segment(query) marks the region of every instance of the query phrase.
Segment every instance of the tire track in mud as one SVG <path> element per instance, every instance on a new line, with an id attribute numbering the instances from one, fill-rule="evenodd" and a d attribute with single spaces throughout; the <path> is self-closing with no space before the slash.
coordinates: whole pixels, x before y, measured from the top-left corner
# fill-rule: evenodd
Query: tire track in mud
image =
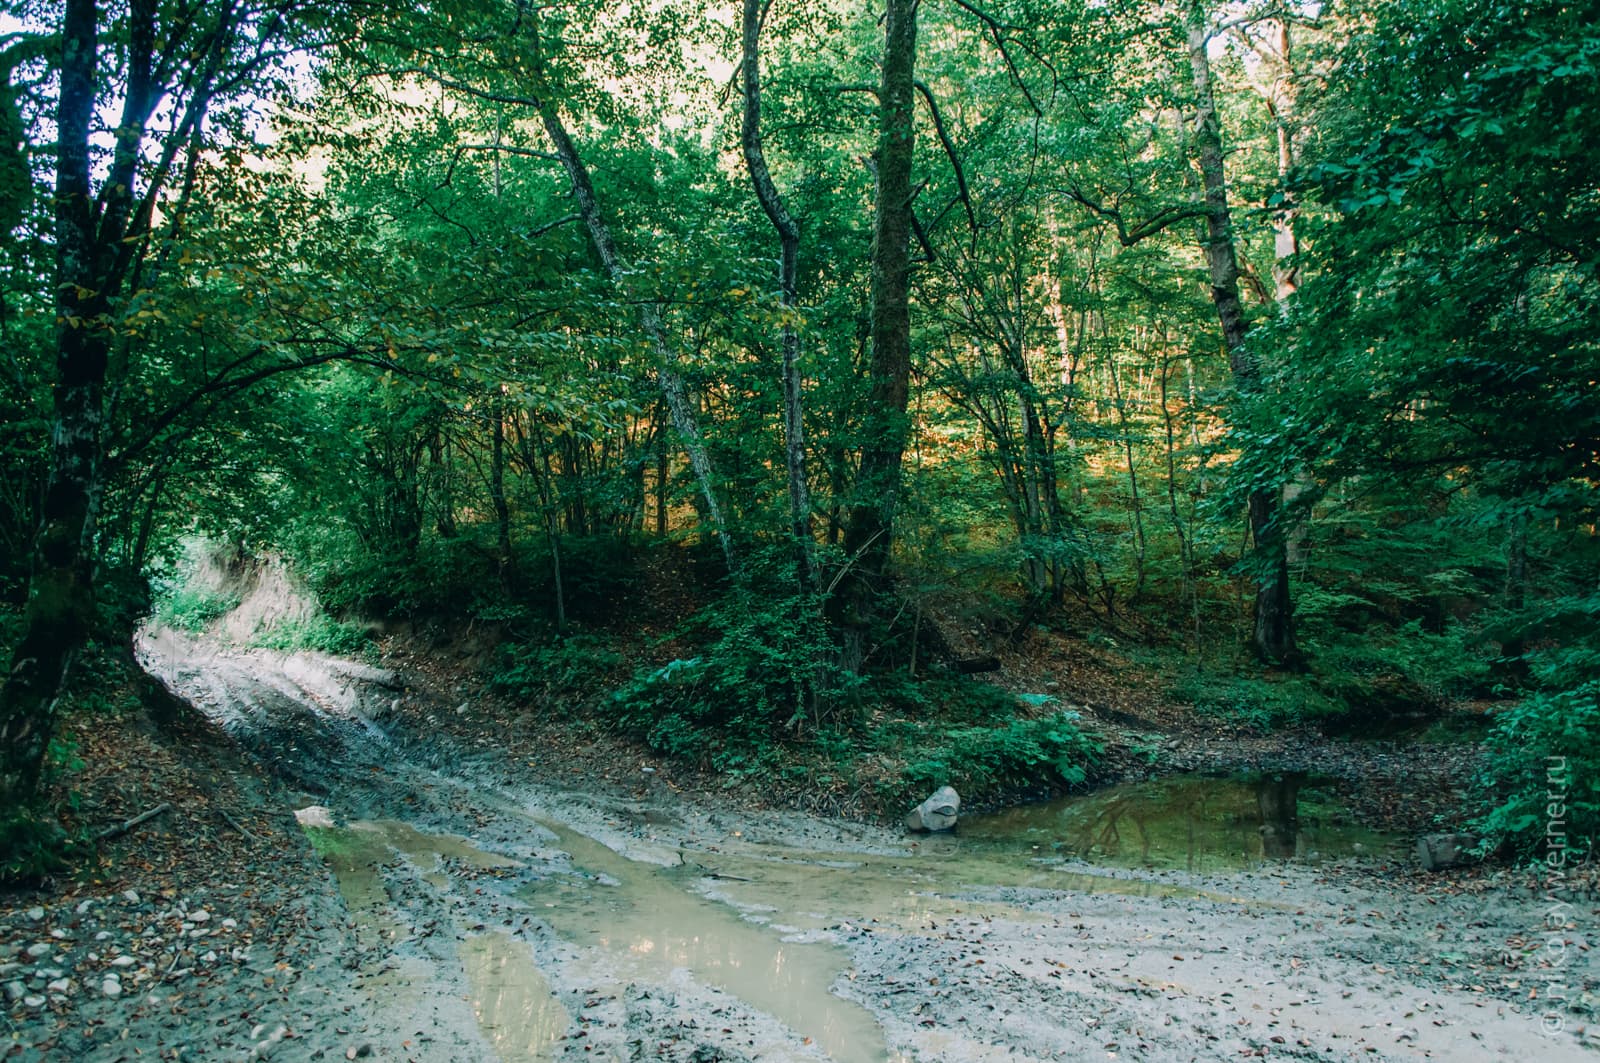
<path id="1" fill-rule="evenodd" d="M 1318 886 L 1310 874 L 1169 878 L 1188 889 L 1125 875 L 1116 880 L 1069 875 L 1024 859 L 912 857 L 898 840 L 819 851 L 817 822 L 770 817 L 738 834 L 721 825 L 730 815 L 679 804 L 667 809 L 510 779 L 513 765 L 454 751 L 439 735 L 406 734 L 396 697 L 450 711 L 428 690 L 400 692 L 392 674 L 318 656 L 227 652 L 166 634 L 144 640 L 145 664 L 346 827 L 319 838 L 359 924 L 355 986 L 382 1020 L 408 1031 L 414 1059 L 457 1059 L 463 1042 L 488 1059 L 742 1060 L 941 1060 L 1130 1058 L 1157 1061 L 1229 1059 L 1471 1060 L 1533 1055 L 1551 1061 L 1600 1058 L 1570 1037 L 1541 1037 L 1538 1017 L 1446 979 L 1425 954 L 1449 949 L 1441 929 L 1427 939 L 1415 929 L 1474 924 L 1477 938 L 1539 922 L 1532 902 L 1473 913 L 1470 900 L 1433 910 L 1416 898 Z M 1411 937 L 1375 927 L 1361 910 L 1383 906 L 1414 927 Z M 1587 950 L 1571 972 L 1581 985 L 1595 984 Z M 705 939 L 720 935 L 739 944 L 707 958 Z"/>

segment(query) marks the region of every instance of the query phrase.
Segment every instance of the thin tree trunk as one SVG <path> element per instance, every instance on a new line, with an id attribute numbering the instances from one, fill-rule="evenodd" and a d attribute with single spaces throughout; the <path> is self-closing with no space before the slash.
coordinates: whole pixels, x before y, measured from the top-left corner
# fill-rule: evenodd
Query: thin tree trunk
<path id="1" fill-rule="evenodd" d="M 512 555 L 510 533 L 510 517 L 504 484 L 505 462 L 505 445 L 504 410 L 502 402 L 497 398 L 488 406 L 491 419 L 491 450 L 490 483 L 491 500 L 496 517 L 498 561 L 501 581 L 509 588 L 512 576 Z"/>
<path id="2" fill-rule="evenodd" d="M 1212 299 L 1217 310 L 1232 373 L 1241 391 L 1247 395 L 1256 387 L 1260 370 L 1244 343 L 1248 327 L 1239 292 L 1239 272 L 1225 178 L 1224 154 L 1207 49 L 1209 36 L 1201 9 L 1192 11 L 1189 32 L 1189 53 L 1197 106 L 1194 141 L 1205 193 L 1206 238 L 1204 248 L 1210 274 Z M 1250 525 L 1256 548 L 1258 569 L 1251 645 L 1265 661 L 1293 665 L 1299 657 L 1294 637 L 1288 566 L 1280 512 L 1280 490 L 1261 488 L 1251 492 L 1248 505 Z"/>
<path id="3" fill-rule="evenodd" d="M 742 62 L 745 96 L 741 135 L 742 148 L 757 199 L 778 234 L 780 246 L 779 269 L 780 303 L 786 311 L 795 306 L 797 295 L 799 231 L 770 176 L 762 146 L 760 127 L 760 72 L 759 39 L 763 7 L 762 0 L 745 0 L 743 13 Z M 802 410 L 802 383 L 798 366 L 799 340 L 791 318 L 786 314 L 780 332 L 784 405 L 783 415 L 786 465 L 791 511 L 791 530 L 796 546 L 803 589 L 808 592 L 816 585 L 809 492 L 807 482 Z"/>
<path id="4" fill-rule="evenodd" d="M 657 359 L 658 383 L 672 423 L 679 434 L 704 497 L 707 513 L 716 533 L 729 571 L 737 570 L 736 560 L 716 488 L 714 472 L 684 383 L 676 368 L 657 306 L 647 303 L 640 308 L 640 321 L 651 340 Z M 569 176 L 573 194 L 599 260 L 613 282 L 621 286 L 625 273 L 610 228 L 601 214 L 589 174 L 554 105 L 541 98 L 539 105 L 540 118 Z"/>

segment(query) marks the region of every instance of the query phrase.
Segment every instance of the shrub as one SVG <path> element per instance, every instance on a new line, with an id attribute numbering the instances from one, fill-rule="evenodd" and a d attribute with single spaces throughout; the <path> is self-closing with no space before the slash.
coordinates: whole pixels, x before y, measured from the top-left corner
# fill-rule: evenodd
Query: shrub
<path id="1" fill-rule="evenodd" d="M 593 697 L 624 659 L 605 638 L 589 635 L 572 635 L 549 643 L 533 644 L 506 644 L 501 647 L 497 664 L 489 679 L 489 687 L 497 692 L 543 704 L 565 701 L 581 701 Z"/>
<path id="2" fill-rule="evenodd" d="M 920 795 L 941 785 L 952 785 L 962 794 L 983 795 L 1080 785 L 1102 750 L 1098 740 L 1079 729 L 1077 712 L 1059 712 L 1041 719 L 1017 719 L 1005 726 L 950 728 L 938 735 L 938 745 L 908 765 L 904 776 L 911 791 Z"/>
<path id="3" fill-rule="evenodd" d="M 161 595 L 156 605 L 155 620 L 163 626 L 198 634 L 202 632 L 212 623 L 238 606 L 240 601 L 238 596 L 208 589 L 186 582 Z"/>
<path id="4" fill-rule="evenodd" d="M 1336 715 L 1346 707 L 1330 699 L 1309 682 L 1300 678 L 1274 680 L 1209 673 L 1191 672 L 1179 678 L 1171 690 L 1175 698 L 1192 703 L 1197 713 L 1222 719 L 1265 732 Z"/>
<path id="5" fill-rule="evenodd" d="M 693 619 L 687 634 L 698 635 L 706 647 L 701 655 L 641 670 L 612 696 L 608 706 L 614 723 L 660 752 L 714 764 L 734 756 L 744 770 L 761 759 L 758 754 L 786 732 L 792 734 L 828 722 L 847 691 L 819 691 L 819 664 L 833 654 L 815 601 L 797 593 L 789 558 L 768 553 L 753 555 L 742 582 Z"/>
<path id="6" fill-rule="evenodd" d="M 29 809 L 19 809 L 0 817 L 0 886 L 23 886 L 36 884 L 45 877 L 69 868 L 84 849 L 82 841 L 69 835 L 58 826 Z"/>
<path id="7" fill-rule="evenodd" d="M 252 639 L 252 644 L 264 648 L 287 652 L 310 650 L 336 655 L 353 655 L 361 653 L 371 645 L 368 632 L 360 626 L 337 621 L 322 612 L 303 620 L 281 620 L 256 632 Z"/>
<path id="8" fill-rule="evenodd" d="M 1547 831 L 1558 829 L 1571 856 L 1593 852 L 1600 835 L 1600 681 L 1593 680 L 1569 690 L 1535 692 L 1514 705 L 1498 710 L 1488 744 L 1489 756 L 1485 793 L 1488 808 L 1475 826 L 1494 845 L 1505 845 L 1522 855 L 1544 860 L 1549 842 Z"/>

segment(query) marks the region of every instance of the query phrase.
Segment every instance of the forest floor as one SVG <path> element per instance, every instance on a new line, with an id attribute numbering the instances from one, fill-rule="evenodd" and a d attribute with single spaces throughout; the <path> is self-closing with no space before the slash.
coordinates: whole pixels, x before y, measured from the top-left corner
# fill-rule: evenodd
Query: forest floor
<path id="1" fill-rule="evenodd" d="M 0 1059 L 56 1059 L 729 1060 L 1360 1059 L 1365 1060 L 1594 1059 L 1600 1034 L 1589 1022 L 1600 980 L 1593 949 L 1600 913 L 1592 887 L 1549 896 L 1522 874 L 1483 868 L 1427 877 L 1397 857 L 1208 874 L 1099 869 L 955 836 L 914 838 L 879 825 L 773 808 L 773 795 L 723 789 L 569 722 L 513 720 L 466 675 L 409 645 L 376 668 L 315 655 L 232 649 L 161 631 L 142 647 L 148 666 L 206 713 L 176 740 L 117 720 L 79 729 L 81 821 L 104 825 L 167 802 L 172 808 L 109 844 L 101 867 L 43 893 L 0 897 Z M 1085 700 L 1086 718 L 1181 767 L 1377 764 L 1383 773 L 1435 772 L 1420 789 L 1434 794 L 1471 765 L 1469 750 L 1350 747 L 1303 733 L 1265 738 L 1182 716 L 1138 693 L 1089 702 L 1093 663 L 1075 662 L 1063 700 Z M 1352 805 L 1401 828 L 1423 816 L 1413 801 L 1363 797 L 1351 786 Z"/>

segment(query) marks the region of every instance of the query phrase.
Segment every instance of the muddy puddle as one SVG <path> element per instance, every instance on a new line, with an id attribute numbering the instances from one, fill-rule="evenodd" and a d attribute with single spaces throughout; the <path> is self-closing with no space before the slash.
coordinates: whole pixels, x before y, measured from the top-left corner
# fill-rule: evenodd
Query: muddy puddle
<path id="1" fill-rule="evenodd" d="M 533 963 L 528 946 L 500 931 L 468 936 L 460 946 L 461 961 L 471 990 L 469 1001 L 480 1028 L 502 1063 L 534 1063 L 548 1058 L 571 1024 L 569 1015 L 554 995 L 547 980 Z"/>
<path id="2" fill-rule="evenodd" d="M 984 895 L 988 887 L 1236 900 L 1167 882 L 1064 870 L 1058 863 L 1064 855 L 1127 868 L 1181 868 L 1202 873 L 1235 870 L 1273 859 L 1334 857 L 1380 850 L 1389 840 L 1351 824 L 1325 784 L 1296 775 L 1247 778 L 1183 777 L 1121 787 L 1086 797 L 963 819 L 959 834 L 923 837 L 898 854 L 825 853 L 740 840 L 684 850 L 646 846 L 630 858 L 572 827 L 518 811 L 553 836 L 572 861 L 519 886 L 513 895 L 568 942 L 581 948 L 614 990 L 635 982 L 670 985 L 684 974 L 772 1016 L 838 1063 L 902 1061 L 869 1011 L 831 991 L 850 971 L 849 956 L 819 933 L 861 927 L 876 933 L 915 933 L 955 918 L 999 918 L 1016 923 L 1050 922 L 1057 917 Z M 402 822 L 378 821 L 305 828 L 334 871 L 341 891 L 361 926 L 398 941 L 408 932 L 389 913 L 382 868 L 402 855 L 441 891 L 451 888 L 450 871 L 489 872 L 540 866 L 483 851 L 464 838 L 422 832 Z M 523 941 L 495 932 L 467 936 L 459 950 L 472 1008 L 485 1038 L 507 1063 L 547 1058 L 571 1023 Z"/>
<path id="3" fill-rule="evenodd" d="M 1187 775 L 1119 786 L 1087 795 L 962 819 L 959 829 L 962 845 L 1003 850 L 1027 848 L 1043 855 L 1071 857 L 1115 867 L 1183 870 L 1204 873 L 1237 871 L 1284 859 L 1307 862 L 1380 853 L 1396 840 L 1358 825 L 1336 798 L 1337 782 L 1292 772 L 1226 777 Z"/>
<path id="4" fill-rule="evenodd" d="M 899 1063 L 907 1058 L 890 1050 L 879 1025 L 863 1007 L 832 994 L 830 988 L 849 966 L 844 951 L 826 943 L 790 940 L 780 930 L 744 919 L 735 908 L 689 891 L 691 882 L 704 878 L 704 871 L 689 865 L 667 868 L 628 859 L 599 842 L 554 823 L 540 820 L 585 876 L 555 875 L 522 888 L 517 894 L 556 930 L 573 943 L 603 950 L 611 956 L 621 979 L 669 982 L 680 968 L 703 984 L 714 986 L 773 1016 L 839 1063 Z"/>

